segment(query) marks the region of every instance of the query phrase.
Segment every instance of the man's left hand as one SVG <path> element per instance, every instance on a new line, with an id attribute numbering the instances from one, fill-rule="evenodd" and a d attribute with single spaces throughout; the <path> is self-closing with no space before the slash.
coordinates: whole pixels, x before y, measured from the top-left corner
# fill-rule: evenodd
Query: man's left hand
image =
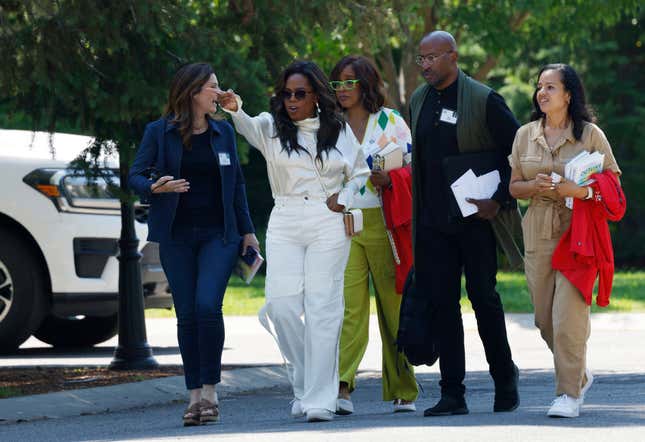
<path id="1" fill-rule="evenodd" d="M 466 201 L 473 204 L 477 206 L 478 210 L 476 214 L 477 217 L 487 220 L 491 220 L 496 216 L 500 209 L 500 205 L 497 201 L 490 199 L 480 199 L 466 198 Z"/>

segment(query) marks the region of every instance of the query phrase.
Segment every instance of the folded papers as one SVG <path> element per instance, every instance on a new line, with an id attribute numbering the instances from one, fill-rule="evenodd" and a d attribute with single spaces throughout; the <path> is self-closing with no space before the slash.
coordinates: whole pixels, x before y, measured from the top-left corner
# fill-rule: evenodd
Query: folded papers
<path id="1" fill-rule="evenodd" d="M 476 176 L 472 169 L 468 169 L 465 173 L 450 185 L 458 205 L 463 217 L 470 216 L 478 211 L 477 206 L 466 201 L 466 198 L 477 199 L 490 199 L 497 190 L 501 181 L 499 171 L 495 170 L 479 176 Z"/>

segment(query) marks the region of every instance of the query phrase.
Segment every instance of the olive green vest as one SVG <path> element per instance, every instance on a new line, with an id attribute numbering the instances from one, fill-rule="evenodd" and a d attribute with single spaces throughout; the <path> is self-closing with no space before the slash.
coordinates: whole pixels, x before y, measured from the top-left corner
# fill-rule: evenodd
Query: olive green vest
<path id="1" fill-rule="evenodd" d="M 457 121 L 457 145 L 460 153 L 478 152 L 497 149 L 486 123 L 486 113 L 487 99 L 492 89 L 474 80 L 459 70 L 458 74 Z M 521 216 L 518 208 L 505 210 L 500 210 L 498 214 L 491 222 L 497 240 L 507 257 L 512 268 L 520 269 L 523 265 L 522 248 Z M 418 163 L 418 155 L 416 143 L 416 129 L 420 112 L 431 85 L 425 84 L 415 90 L 410 99 L 410 109 L 412 144 L 412 167 Z M 423 199 L 421 194 L 422 188 L 419 175 L 413 172 L 413 251 L 416 244 L 416 231 L 417 209 Z"/>

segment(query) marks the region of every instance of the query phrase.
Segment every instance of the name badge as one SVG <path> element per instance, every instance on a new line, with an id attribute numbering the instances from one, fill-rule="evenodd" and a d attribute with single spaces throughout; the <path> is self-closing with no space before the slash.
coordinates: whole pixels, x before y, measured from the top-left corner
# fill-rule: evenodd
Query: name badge
<path id="1" fill-rule="evenodd" d="M 219 162 L 220 166 L 227 166 L 231 165 L 231 162 L 229 153 L 218 153 L 219 158 Z"/>
<path id="2" fill-rule="evenodd" d="M 441 121 L 451 124 L 456 124 L 457 120 L 457 112 L 449 109 L 443 108 L 441 113 L 440 120 Z"/>

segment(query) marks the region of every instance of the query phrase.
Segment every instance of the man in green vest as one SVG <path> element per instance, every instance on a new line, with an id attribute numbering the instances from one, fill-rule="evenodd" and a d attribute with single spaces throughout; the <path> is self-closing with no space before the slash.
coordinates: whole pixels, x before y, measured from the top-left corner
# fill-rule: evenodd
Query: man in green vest
<path id="1" fill-rule="evenodd" d="M 427 83 L 416 90 L 410 100 L 413 167 L 413 235 L 417 290 L 427 293 L 438 312 L 436 325 L 441 376 L 441 397 L 437 404 L 423 412 L 426 417 L 469 413 L 464 396 L 465 358 L 463 326 L 459 304 L 462 269 L 466 279 L 466 290 L 474 309 L 480 334 L 495 387 L 494 412 L 511 411 L 519 406 L 518 382 L 519 372 L 513 361 L 507 337 L 502 303 L 496 289 L 497 258 L 496 249 L 498 241 L 507 254 L 512 265 L 521 264 L 521 256 L 512 237 L 517 228 L 518 215 L 516 203 L 508 192 L 510 171 L 506 156 L 510 154 L 514 137 L 519 124 L 501 96 L 486 86 L 470 78 L 459 69 L 457 45 L 452 35 L 443 31 L 434 31 L 421 40 L 416 60 Z M 450 187 L 449 176 L 454 164 L 467 162 L 467 167 L 484 174 L 482 160 L 490 165 L 492 159 L 494 170 L 498 170 L 501 181 L 491 199 L 468 199 L 475 214 L 463 217 Z"/>

